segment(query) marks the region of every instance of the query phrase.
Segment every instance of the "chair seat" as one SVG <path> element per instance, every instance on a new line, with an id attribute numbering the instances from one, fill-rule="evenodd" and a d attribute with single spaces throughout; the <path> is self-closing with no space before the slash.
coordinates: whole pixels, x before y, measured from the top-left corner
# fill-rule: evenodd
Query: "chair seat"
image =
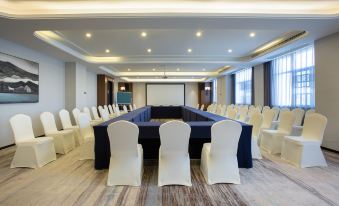
<path id="1" fill-rule="evenodd" d="M 299 136 L 285 136 L 285 140 L 288 141 L 293 142 L 300 145 L 316 145 L 320 146 L 320 142 L 317 140 L 312 140 L 303 138 L 305 137 Z"/>
<path id="2" fill-rule="evenodd" d="M 32 139 L 25 141 L 16 142 L 17 145 L 20 146 L 31 146 L 39 144 L 43 144 L 47 142 L 53 141 L 53 138 L 51 137 L 37 137 L 39 138 Z"/>
<path id="3" fill-rule="evenodd" d="M 274 135 L 287 135 L 287 133 L 282 131 L 274 130 L 263 130 L 262 132 L 267 134 Z"/>

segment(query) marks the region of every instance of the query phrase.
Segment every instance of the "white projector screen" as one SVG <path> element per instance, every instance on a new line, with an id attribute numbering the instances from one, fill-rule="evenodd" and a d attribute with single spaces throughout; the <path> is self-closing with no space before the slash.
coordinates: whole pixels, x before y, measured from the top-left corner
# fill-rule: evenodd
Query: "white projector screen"
<path id="1" fill-rule="evenodd" d="M 146 84 L 146 104 L 149 105 L 157 106 L 161 105 L 165 106 L 174 105 L 185 105 L 185 85 L 183 84 Z"/>

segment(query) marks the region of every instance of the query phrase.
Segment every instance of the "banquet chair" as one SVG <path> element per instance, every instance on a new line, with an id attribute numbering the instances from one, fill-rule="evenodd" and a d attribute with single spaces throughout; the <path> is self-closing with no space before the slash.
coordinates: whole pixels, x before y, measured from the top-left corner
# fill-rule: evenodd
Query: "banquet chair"
<path id="1" fill-rule="evenodd" d="M 237 120 L 244 122 L 245 122 L 247 117 L 248 109 L 247 107 L 241 107 L 237 115 Z"/>
<path id="2" fill-rule="evenodd" d="M 142 177 L 143 169 L 143 151 L 142 146 L 138 143 L 139 127 L 133 123 L 126 121 L 122 120 L 110 124 L 107 129 L 108 135 L 109 137 L 111 154 L 109 168 L 107 184 L 109 186 L 117 185 L 121 185 L 140 186 Z"/>
<path id="3" fill-rule="evenodd" d="M 81 135 L 80 134 L 79 127 L 77 126 L 73 126 L 71 122 L 70 115 L 68 111 L 64 109 L 63 109 L 59 111 L 59 117 L 61 121 L 61 123 L 63 130 L 72 130 L 74 132 L 75 138 L 75 145 L 78 146 L 82 144 L 83 143 L 83 139 Z"/>
<path id="4" fill-rule="evenodd" d="M 305 112 L 303 109 L 299 108 L 296 108 L 292 110 L 293 114 L 294 112 L 295 120 L 293 125 L 296 126 L 301 126 L 304 116 Z"/>
<path id="5" fill-rule="evenodd" d="M 200 107 L 200 105 L 198 103 L 195 108 L 195 109 L 199 109 Z"/>
<path id="6" fill-rule="evenodd" d="M 94 120 L 90 120 L 91 125 L 93 126 L 93 124 L 99 124 L 103 122 L 103 119 L 99 117 L 98 111 L 96 107 L 94 106 L 92 107 L 91 108 Z"/>
<path id="7" fill-rule="evenodd" d="M 277 129 L 277 127 L 278 127 L 280 123 L 280 119 L 282 114 L 287 111 L 290 111 L 289 108 L 283 107 L 285 108 L 281 108 L 279 111 L 279 114 L 278 119 L 273 121 L 271 127 L 271 129 Z"/>
<path id="8" fill-rule="evenodd" d="M 82 113 L 78 115 L 78 119 L 81 136 L 83 137 L 84 141 L 82 145 L 80 147 L 80 160 L 90 159 L 94 159 L 94 134 L 93 129 L 90 124 L 90 120 L 87 114 L 83 113 Z"/>
<path id="9" fill-rule="evenodd" d="M 264 106 L 262 110 L 262 115 L 265 111 L 270 110 L 270 107 L 268 106 Z"/>
<path id="10" fill-rule="evenodd" d="M 116 116 L 113 109 L 111 105 L 108 105 L 109 112 L 110 116 L 116 117 L 114 116 Z"/>
<path id="11" fill-rule="evenodd" d="M 133 104 L 133 109 L 136 110 L 137 108 L 136 104 Z"/>
<path id="12" fill-rule="evenodd" d="M 201 164 L 200 168 L 205 179 L 208 184 L 227 183 L 240 184 L 240 178 L 238 166 L 237 154 L 238 144 L 240 136 L 242 129 L 240 123 L 230 120 L 225 120 L 214 123 L 211 129 L 211 143 L 206 143 L 203 145 L 201 157 Z"/>
<path id="13" fill-rule="evenodd" d="M 26 115 L 22 114 L 17 114 L 10 118 L 10 123 L 14 136 L 15 143 L 17 147 L 10 168 L 21 167 L 25 167 L 34 168 L 41 167 L 52 161 L 56 160 L 56 155 L 53 141 L 53 137 L 43 137 L 35 138 L 32 126 L 32 122 L 30 117 Z"/>
<path id="14" fill-rule="evenodd" d="M 99 107 L 99 111 L 100 115 L 103 120 L 104 121 L 108 121 L 110 118 L 109 114 L 106 110 L 101 107 Z"/>
<path id="15" fill-rule="evenodd" d="M 78 116 L 81 112 L 78 108 L 74 108 L 72 111 L 73 117 L 77 126 L 78 126 L 78 124 L 77 119 L 78 121 Z"/>
<path id="16" fill-rule="evenodd" d="M 103 108 L 109 116 L 109 118 L 113 118 L 116 116 L 113 114 L 111 114 L 109 110 L 107 105 L 104 105 Z"/>
<path id="17" fill-rule="evenodd" d="M 261 113 L 262 111 L 262 106 L 261 105 L 257 105 L 255 108 Z"/>
<path id="18" fill-rule="evenodd" d="M 91 124 L 91 125 L 95 125 L 99 124 L 103 122 L 101 118 L 98 116 L 97 115 L 97 119 L 95 116 L 93 112 L 92 111 L 94 119 L 92 119 L 91 113 L 88 107 L 84 107 L 84 110 L 83 108 L 85 115 L 86 113 L 88 117 Z M 97 113 L 98 115 L 98 112 Z"/>
<path id="19" fill-rule="evenodd" d="M 261 113 L 261 112 L 260 108 L 254 107 L 256 108 L 252 108 L 250 111 L 249 109 L 245 122 L 248 122 L 251 118 L 253 114 L 257 113 Z"/>
<path id="20" fill-rule="evenodd" d="M 191 186 L 190 159 L 188 151 L 189 139 L 191 131 L 190 126 L 186 123 L 181 121 L 173 120 L 175 121 L 170 121 L 161 125 L 159 129 L 160 136 L 160 140 L 161 144 L 159 150 L 159 156 L 158 179 L 158 186 L 171 185 L 180 185 Z"/>
<path id="21" fill-rule="evenodd" d="M 279 114 L 280 110 L 278 107 L 273 107 L 272 109 L 274 112 L 274 117 L 273 121 L 277 121 L 278 119 Z"/>
<path id="22" fill-rule="evenodd" d="M 221 107 L 218 113 L 217 114 L 221 116 L 225 116 L 226 112 L 226 105 L 225 105 L 221 106 Z"/>
<path id="23" fill-rule="evenodd" d="M 237 115 L 236 109 L 232 108 L 228 109 L 227 108 L 226 115 L 225 116 L 230 119 L 234 119 L 232 120 L 236 119 L 236 115 Z"/>
<path id="24" fill-rule="evenodd" d="M 298 127 L 298 125 L 294 125 L 293 127 L 291 136 L 301 136 L 303 130 L 303 126 L 299 125 Z M 305 112 L 305 118 L 304 116 L 305 120 L 307 116 L 311 114 L 314 114 L 315 112 L 315 110 L 314 109 L 310 109 Z"/>
<path id="25" fill-rule="evenodd" d="M 265 130 L 270 129 L 275 115 L 275 111 L 272 109 L 268 110 L 264 110 L 266 111 L 263 110 L 262 116 L 263 114 L 263 121 L 260 129 L 258 143 L 259 146 L 261 141 L 262 131 Z"/>
<path id="26" fill-rule="evenodd" d="M 120 116 L 121 114 L 119 108 L 119 106 L 117 105 L 114 107 L 113 108 L 116 114 L 116 116 Z"/>
<path id="27" fill-rule="evenodd" d="M 201 111 L 205 111 L 204 110 L 205 105 L 203 103 L 200 108 Z M 198 108 L 199 110 L 199 107 Z"/>
<path id="28" fill-rule="evenodd" d="M 40 116 L 40 120 L 41 120 L 45 135 L 53 137 L 55 149 L 56 153 L 62 154 L 66 154 L 75 148 L 74 132 L 70 130 L 64 130 L 58 131 L 56 125 L 55 121 L 54 116 L 52 113 L 48 112 L 43 112 Z"/>
<path id="29" fill-rule="evenodd" d="M 289 111 L 285 111 L 281 114 L 280 123 L 277 130 L 264 130 L 262 131 L 262 135 L 260 145 L 261 148 L 271 154 L 280 154 L 281 152 L 282 144 L 285 136 L 290 134 L 292 130 L 293 123 L 295 118 L 293 112 Z"/>
<path id="30" fill-rule="evenodd" d="M 132 111 L 133 111 L 133 108 L 131 104 L 129 104 L 129 110 Z"/>
<path id="31" fill-rule="evenodd" d="M 252 158 L 255 159 L 262 159 L 261 153 L 258 145 L 258 141 L 261 127 L 263 122 L 263 115 L 259 113 L 254 113 L 249 121 L 248 125 L 249 124 L 252 125 L 252 133 L 251 144 Z"/>
<path id="32" fill-rule="evenodd" d="M 123 105 L 123 111 L 124 113 L 128 113 L 128 111 L 126 105 Z"/>
<path id="33" fill-rule="evenodd" d="M 327 118 L 320 114 L 314 113 L 309 115 L 305 118 L 304 129 L 301 136 L 285 136 L 282 148 L 281 158 L 296 166 L 301 168 L 319 166 L 327 166 L 327 164 L 323 154 L 321 150 L 321 146 L 325 129 L 327 124 Z"/>

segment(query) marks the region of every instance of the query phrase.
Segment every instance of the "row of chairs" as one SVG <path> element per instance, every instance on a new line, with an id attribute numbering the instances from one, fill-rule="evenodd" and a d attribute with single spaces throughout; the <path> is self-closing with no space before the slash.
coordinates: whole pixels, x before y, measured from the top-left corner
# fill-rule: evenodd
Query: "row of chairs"
<path id="1" fill-rule="evenodd" d="M 255 159 L 260 159 L 262 158 L 260 149 L 272 154 L 281 154 L 281 158 L 289 162 L 294 165 L 299 167 L 326 166 L 326 162 L 320 147 L 322 143 L 324 133 L 327 123 L 327 118 L 320 114 L 314 112 L 316 111 L 312 109 L 305 111 L 300 108 L 296 108 L 291 111 L 287 108 L 279 108 L 275 107 L 271 108 L 267 106 L 261 108 L 261 106 L 233 105 L 229 105 L 226 110 L 226 117 L 253 125 L 252 134 L 252 157 Z M 207 109 L 213 113 L 213 111 L 219 112 L 223 110 L 226 106 L 213 105 Z"/>
<path id="2" fill-rule="evenodd" d="M 211 129 L 211 143 L 204 143 L 201 155 L 201 170 L 205 179 L 208 184 L 223 183 L 229 183 L 240 184 L 240 178 L 237 157 L 237 149 L 242 127 L 240 123 L 230 120 L 215 122 Z M 110 142 L 111 155 L 107 183 L 108 186 L 119 185 L 125 185 L 140 186 L 143 168 L 143 152 L 142 147 L 138 142 L 138 136 L 139 130 L 138 126 L 133 123 L 121 120 L 110 124 L 107 129 Z M 191 186 L 190 159 L 188 151 L 189 139 L 191 131 L 191 127 L 185 122 L 174 120 L 161 125 L 159 129 L 160 139 L 158 177 L 158 186 L 169 185 L 182 185 Z"/>
<path id="3" fill-rule="evenodd" d="M 31 117 L 21 114 L 14 115 L 10 120 L 10 124 L 14 135 L 14 139 L 17 147 L 13 160 L 11 164 L 11 168 L 18 167 L 28 167 L 33 168 L 40 167 L 56 159 L 56 153 L 61 154 L 66 154 L 78 146 L 80 146 L 80 159 L 94 159 L 94 135 L 92 126 L 93 126 L 114 117 L 118 116 L 122 113 L 128 112 L 126 106 L 122 107 L 124 111 L 120 111 L 117 105 L 106 106 L 92 107 L 92 114 L 94 119 L 92 119 L 90 111 L 88 107 L 84 107 L 82 112 L 76 108 L 72 111 L 76 124 L 72 125 L 70 114 L 67 110 L 63 109 L 59 111 L 59 116 L 63 130 L 58 130 L 56 124 L 55 118 L 53 114 L 49 112 L 45 112 L 41 113 L 40 118 L 44 131 L 46 137 L 35 138 L 33 130 Z M 130 104 L 130 110 L 138 109 L 134 104 L 134 109 Z M 99 112 L 101 117 L 99 117 L 98 110 Z"/>

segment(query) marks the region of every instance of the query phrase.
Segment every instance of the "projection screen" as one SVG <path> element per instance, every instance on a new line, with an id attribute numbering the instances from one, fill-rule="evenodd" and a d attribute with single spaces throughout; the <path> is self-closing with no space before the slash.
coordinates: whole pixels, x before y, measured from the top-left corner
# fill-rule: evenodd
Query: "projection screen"
<path id="1" fill-rule="evenodd" d="M 185 105 L 185 84 L 146 84 L 146 104 L 149 105 L 157 106 L 162 105 L 162 106 L 177 105 Z"/>

